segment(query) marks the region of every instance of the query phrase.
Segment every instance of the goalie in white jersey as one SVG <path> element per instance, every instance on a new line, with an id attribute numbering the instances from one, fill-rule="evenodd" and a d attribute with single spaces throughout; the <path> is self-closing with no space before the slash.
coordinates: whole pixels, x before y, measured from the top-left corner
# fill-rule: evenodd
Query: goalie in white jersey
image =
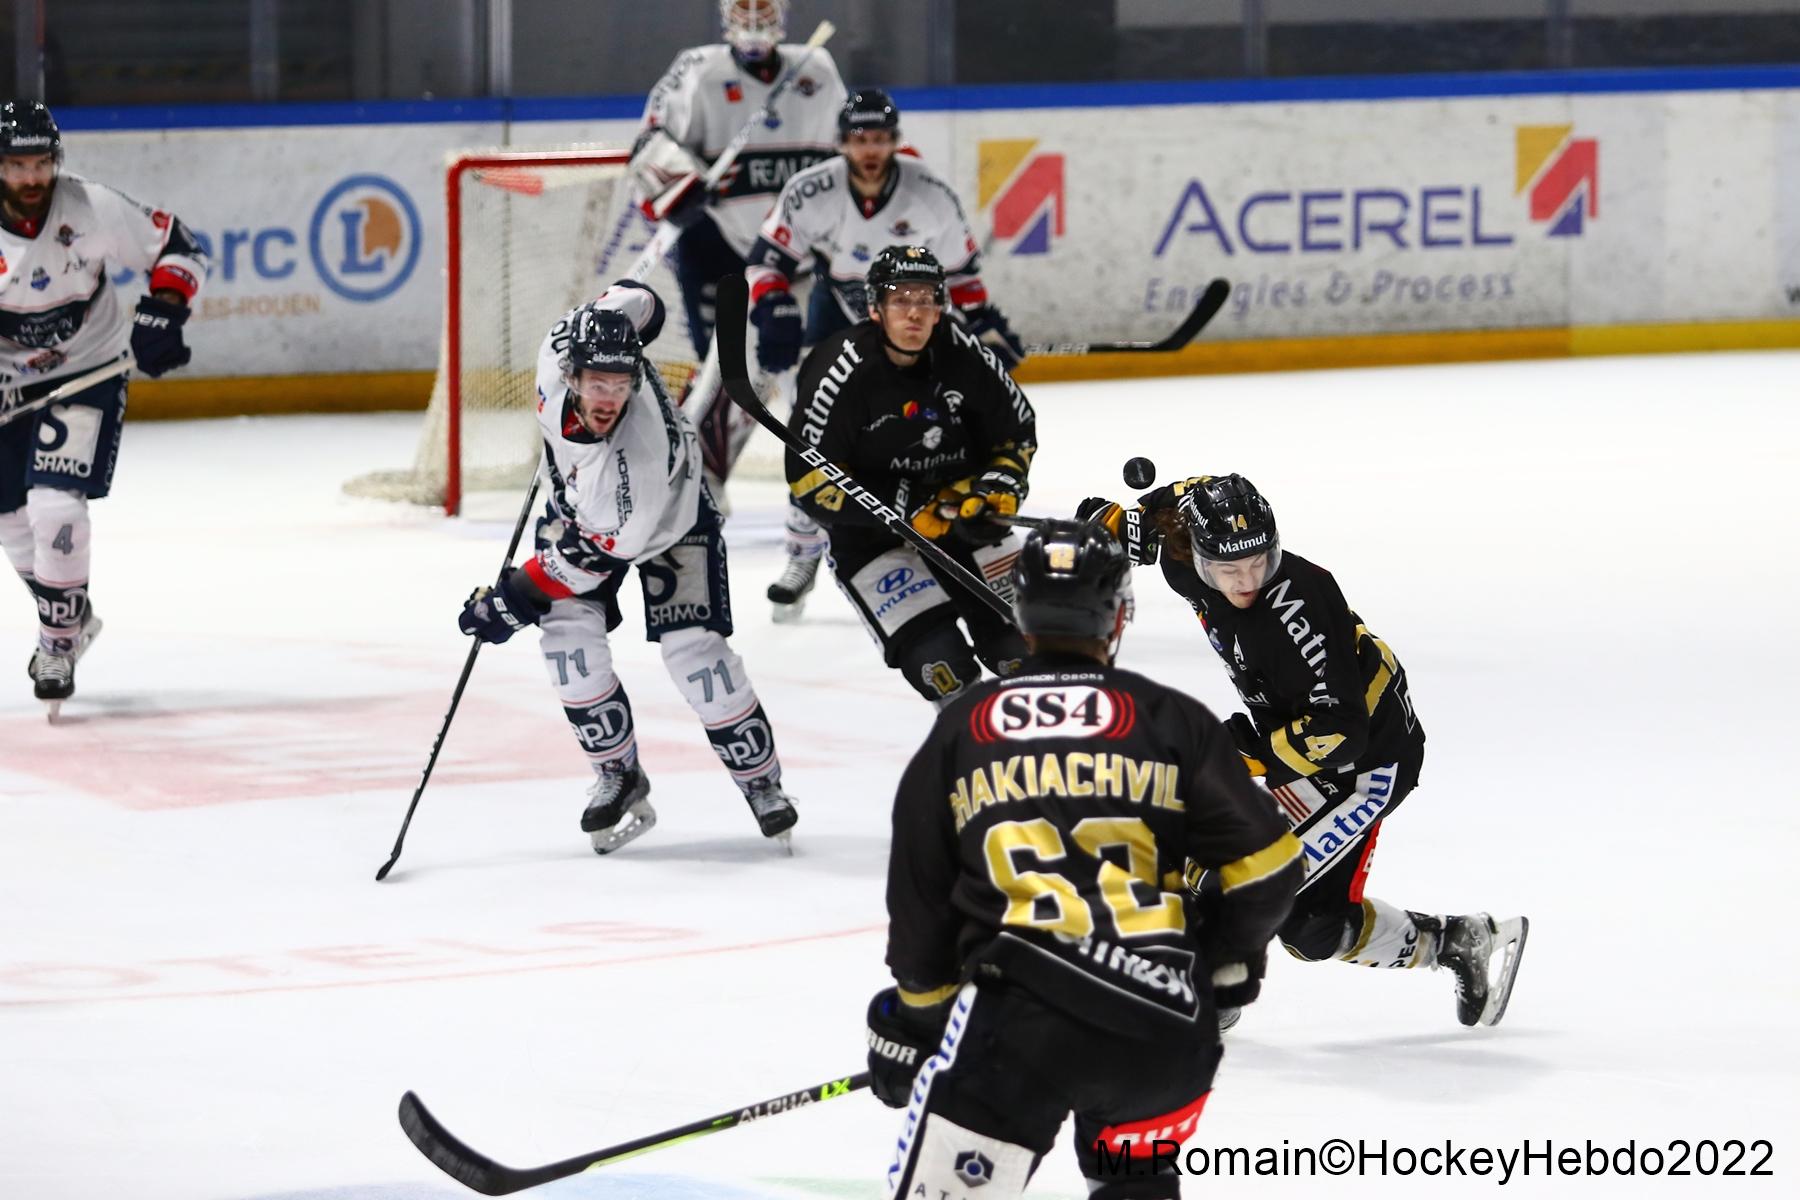
<path id="1" fill-rule="evenodd" d="M 647 831 L 655 822 L 627 695 L 613 668 L 607 635 L 622 621 L 617 596 L 629 569 L 637 567 L 648 639 L 658 643 L 668 672 L 702 722 L 712 747 L 742 791 L 764 836 L 785 840 L 798 815 L 784 791 L 772 730 L 742 662 L 726 640 L 732 631 L 727 568 L 719 516 L 702 481 L 695 436 L 642 352 L 664 325 L 664 306 L 653 290 L 622 280 L 595 301 L 568 312 L 551 330 L 540 348 L 537 369 L 538 421 L 546 445 L 551 498 L 536 530 L 536 553 L 522 568 L 507 567 L 495 587 L 476 589 L 458 622 L 463 632 L 498 644 L 526 625 L 537 624 L 550 681 L 597 776 L 580 823 L 598 853 L 607 854 Z"/>
<path id="2" fill-rule="evenodd" d="M 747 269 L 759 368 L 777 376 L 796 366 L 802 349 L 866 319 L 870 308 L 863 281 L 873 260 L 892 244 L 925 246 L 945 268 L 950 308 L 965 329 L 994 353 L 1009 373 L 1024 357 L 1023 347 L 979 278 L 979 250 L 955 192 L 915 155 L 900 153 L 899 111 L 885 92 L 871 88 L 858 91 L 846 103 L 838 119 L 841 155 L 801 172 L 788 181 L 762 229 Z M 826 545 L 825 531 L 797 504 L 790 504 L 787 517 L 787 560 L 781 575 L 767 590 L 778 621 L 794 620 L 814 582 Z M 711 470 L 723 480 L 748 433 L 715 408 L 701 427 Z M 793 280 L 816 263 L 818 272 L 803 336 L 798 306 L 790 293 Z"/>
<path id="3" fill-rule="evenodd" d="M 207 269 L 207 256 L 179 218 L 130 199 L 109 187 L 60 171 L 63 151 L 59 129 L 47 108 L 33 100 L 0 104 L 0 547 L 36 600 L 39 617 L 38 645 L 27 666 L 38 698 L 50 704 L 51 716 L 75 692 L 74 665 L 101 628 L 88 596 L 91 549 L 89 502 L 108 495 L 118 455 L 126 404 L 124 370 L 46 406 L 39 402 L 76 377 L 134 358 L 138 369 L 152 378 L 190 361 L 180 332 Z M 135 316 L 108 265 L 127 267 L 145 276 L 147 293 L 137 298 Z"/>
<path id="4" fill-rule="evenodd" d="M 674 252 L 676 273 L 697 358 L 704 358 L 711 339 L 717 279 L 739 271 L 782 184 L 798 171 L 833 154 L 836 116 L 845 99 L 845 88 L 828 50 L 784 43 L 787 0 L 719 0 L 725 42 L 683 50 L 650 93 L 629 166 L 647 216 L 675 223 L 682 230 Z M 748 124 L 749 135 L 733 166 L 710 194 L 701 187 L 701 175 Z M 759 114 L 781 74 L 797 63 L 798 75 L 765 119 Z"/>

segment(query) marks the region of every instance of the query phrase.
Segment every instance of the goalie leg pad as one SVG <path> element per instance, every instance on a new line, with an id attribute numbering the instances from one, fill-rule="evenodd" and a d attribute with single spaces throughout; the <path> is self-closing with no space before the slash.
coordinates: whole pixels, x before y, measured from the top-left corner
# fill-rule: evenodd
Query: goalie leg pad
<path id="1" fill-rule="evenodd" d="M 549 677 L 582 750 L 596 770 L 609 763 L 635 764 L 637 756 L 634 724 L 629 699 L 615 673 L 607 637 L 608 615 L 605 602 L 587 597 L 554 601 L 540 623 L 540 647 Z"/>

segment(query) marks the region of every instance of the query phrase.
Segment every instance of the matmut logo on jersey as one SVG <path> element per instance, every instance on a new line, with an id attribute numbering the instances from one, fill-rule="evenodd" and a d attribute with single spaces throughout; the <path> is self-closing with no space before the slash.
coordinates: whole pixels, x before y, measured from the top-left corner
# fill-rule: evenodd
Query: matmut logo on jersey
<path id="1" fill-rule="evenodd" d="M 1000 740 L 1033 740 L 1045 738 L 1094 737 L 1117 739 L 1126 736 L 1135 724 L 1135 702 L 1128 692 L 1085 685 L 1020 686 L 1002 688 L 976 706 L 970 717 L 971 733 L 977 742 L 985 744 Z"/>
<path id="2" fill-rule="evenodd" d="M 1038 153 L 1036 139 L 985 140 L 978 144 L 978 209 L 990 211 L 995 242 L 1010 241 L 1012 255 L 1048 254 L 1055 239 L 1064 236 L 1066 221 L 1065 158 L 1061 153 Z"/>
<path id="3" fill-rule="evenodd" d="M 383 299 L 402 286 L 411 275 L 420 254 L 421 228 L 418 214 L 408 194 L 393 181 L 373 173 L 347 177 L 329 190 L 316 206 L 310 223 L 309 250 L 320 279 L 336 294 L 350 301 L 367 302 Z"/>
<path id="4" fill-rule="evenodd" d="M 1548 222 L 1547 237 L 1572 237 L 1582 235 L 1585 219 L 1598 217 L 1598 139 L 1572 137 L 1573 125 L 1518 126 L 1515 132 L 1515 195 L 1529 195 L 1529 218 L 1536 223 Z"/>

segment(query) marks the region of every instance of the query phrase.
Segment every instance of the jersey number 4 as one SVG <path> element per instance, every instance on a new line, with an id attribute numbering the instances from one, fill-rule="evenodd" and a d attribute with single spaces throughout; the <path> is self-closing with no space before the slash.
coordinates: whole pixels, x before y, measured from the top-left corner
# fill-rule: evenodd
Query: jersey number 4
<path id="1" fill-rule="evenodd" d="M 1010 900 L 1003 923 L 1085 938 L 1095 933 L 1094 910 L 1068 875 L 1032 868 L 1029 862 L 1042 866 L 1070 858 L 1061 831 L 1046 818 L 999 823 L 987 832 L 983 846 L 992 885 Z M 1157 857 L 1154 835 L 1142 819 L 1093 817 L 1080 821 L 1069 834 L 1094 865 L 1089 868 L 1077 858 L 1068 865 L 1092 873 L 1098 895 L 1110 913 L 1118 938 L 1131 938 L 1185 929 L 1185 916 L 1180 897 L 1162 890 L 1156 873 Z"/>

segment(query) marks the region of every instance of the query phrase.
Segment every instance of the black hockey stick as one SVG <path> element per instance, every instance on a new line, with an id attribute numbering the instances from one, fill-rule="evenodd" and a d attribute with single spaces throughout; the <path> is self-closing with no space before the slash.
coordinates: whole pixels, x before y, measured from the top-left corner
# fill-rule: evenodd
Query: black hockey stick
<path id="1" fill-rule="evenodd" d="M 404 818 L 390 856 L 377 872 L 375 879 L 379 882 L 385 879 L 399 858 L 410 823 L 427 785 L 483 643 L 479 638 L 474 638 L 453 693 L 449 706 Z M 534 474 L 511 536 L 501 570 L 510 565 L 535 501 L 541 477 L 541 472 Z"/>
<path id="2" fill-rule="evenodd" d="M 610 1147 L 541 1166 L 521 1169 L 507 1167 L 477 1152 L 456 1138 L 429 1112 L 413 1091 L 407 1091 L 400 1100 L 398 1115 L 403 1130 L 420 1152 L 447 1174 L 470 1189 L 488 1196 L 506 1195 L 611 1164 L 621 1160 L 858 1091 L 870 1085 L 871 1075 L 863 1073 L 841 1078 Z"/>
<path id="3" fill-rule="evenodd" d="M 799 456 L 888 529 L 913 545 L 936 568 L 954 579 L 1010 624 L 1014 619 L 1009 605 L 983 580 L 913 528 L 907 518 L 862 487 L 850 474 L 828 460 L 794 433 L 762 403 L 749 378 L 746 355 L 745 328 L 748 317 L 748 285 L 741 273 L 722 277 L 717 284 L 715 337 L 724 386 L 731 399 Z"/>
<path id="4" fill-rule="evenodd" d="M 1230 293 L 1230 284 L 1224 278 L 1216 278 L 1206 287 L 1196 305 L 1176 330 L 1160 341 L 1150 342 L 1133 341 L 1084 343 L 1068 342 L 1026 345 L 1027 356 L 1075 356 L 1091 354 L 1126 352 L 1168 353 L 1182 349 L 1200 333 L 1221 309 Z"/>

